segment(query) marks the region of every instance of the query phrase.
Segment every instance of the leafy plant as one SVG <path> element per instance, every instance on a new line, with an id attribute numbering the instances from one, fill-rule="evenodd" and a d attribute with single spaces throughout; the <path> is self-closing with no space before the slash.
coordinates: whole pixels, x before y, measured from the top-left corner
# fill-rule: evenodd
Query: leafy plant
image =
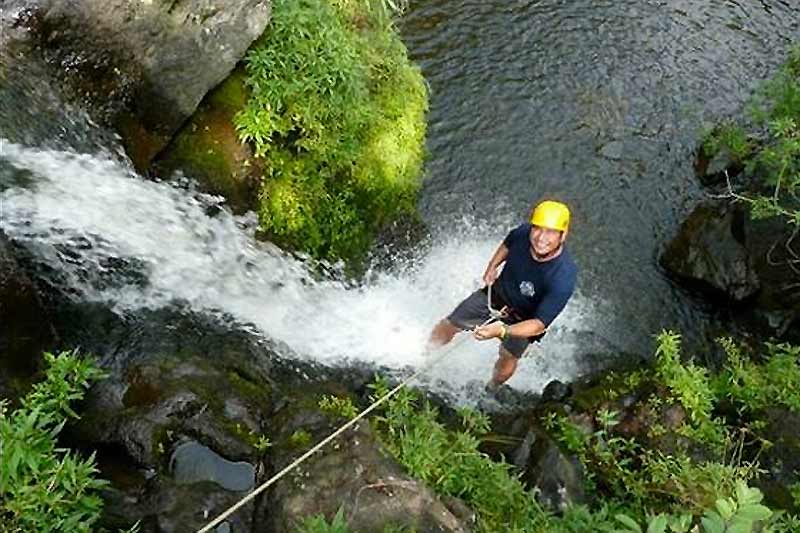
<path id="1" fill-rule="evenodd" d="M 332 416 L 350 419 L 354 418 L 359 412 L 349 397 L 340 397 L 329 395 L 324 395 L 318 403 L 319 408 L 324 412 Z"/>
<path id="2" fill-rule="evenodd" d="M 466 414 L 465 429 L 460 431 L 449 430 L 437 420 L 437 410 L 427 402 L 421 402 L 417 393 L 408 389 L 404 389 L 387 401 L 382 415 L 373 421 L 391 453 L 416 477 L 422 480 L 439 493 L 461 498 L 476 511 L 480 531 L 540 531 L 548 521 L 547 515 L 536 503 L 517 477 L 511 474 L 509 464 L 495 462 L 478 450 L 479 440 L 476 429 L 479 433 L 489 428 L 481 417 L 462 411 L 462 418 Z M 384 396 L 388 390 L 386 382 L 378 378 L 371 386 L 374 400 Z"/>
<path id="3" fill-rule="evenodd" d="M 90 532 L 100 516 L 102 505 L 98 490 L 108 483 L 96 477 L 97 471 L 93 454 L 86 458 L 57 446 L 56 439 L 68 418 L 78 418 L 70 404 L 83 398 L 85 390 L 94 381 L 105 376 L 90 360 L 78 357 L 74 352 L 64 352 L 57 356 L 49 353 L 43 354 L 48 366 L 44 381 L 37 383 L 21 402 L 21 407 L 9 413 L 5 402 L 0 400 L 0 521 L 4 531 L 47 532 Z"/>
<path id="4" fill-rule="evenodd" d="M 726 352 L 726 364 L 717 379 L 719 393 L 733 401 L 741 412 L 750 412 L 773 406 L 783 406 L 795 412 L 800 412 L 800 348 L 786 343 L 766 343 L 765 361 L 759 365 L 744 355 L 738 345 L 731 338 L 722 338 L 718 340 Z"/>
<path id="5" fill-rule="evenodd" d="M 308 252 L 316 257 L 330 260 L 353 258 L 364 252 L 373 232 L 402 214 L 414 214 L 422 160 L 427 94 L 421 74 L 408 60 L 407 51 L 390 23 L 390 11 L 403 7 L 395 3 L 360 0 L 275 0 L 270 29 L 247 56 L 247 84 L 252 94 L 246 107 L 234 119 L 241 139 L 252 144 L 267 169 L 261 191 L 259 216 L 261 227 L 277 243 Z"/>
<path id="6" fill-rule="evenodd" d="M 344 516 L 344 509 L 340 507 L 329 525 L 324 515 L 315 515 L 305 519 L 298 529 L 298 533 L 354 533 L 348 526 Z"/>
<path id="7" fill-rule="evenodd" d="M 790 224 L 800 228 L 800 199 L 797 194 L 800 186 L 800 67 L 800 46 L 792 50 L 786 63 L 773 79 L 766 81 L 757 91 L 748 108 L 748 112 L 754 127 L 764 129 L 765 139 L 758 143 L 751 141 L 754 135 L 747 134 L 744 127 L 727 122 L 716 128 L 704 140 L 704 150 L 710 156 L 724 149 L 728 150 L 736 159 L 746 162 L 747 173 L 752 176 L 758 176 L 769 189 L 767 193 L 756 191 L 748 193 L 739 193 L 729 190 L 729 195 L 732 199 L 748 203 L 753 218 L 785 217 Z"/>
<path id="8" fill-rule="evenodd" d="M 664 330 L 657 337 L 656 362 L 656 371 L 658 376 L 669 389 L 674 397 L 686 411 L 691 423 L 683 432 L 687 436 L 714 445 L 718 449 L 724 442 L 724 428 L 719 420 L 714 419 L 712 412 L 716 400 L 709 375 L 707 370 L 690 362 L 684 364 L 681 359 L 680 334 Z"/>
<path id="9" fill-rule="evenodd" d="M 303 448 L 308 447 L 311 442 L 311 435 L 307 430 L 299 429 L 294 431 L 289 438 L 289 441 L 292 446 L 296 448 Z"/>

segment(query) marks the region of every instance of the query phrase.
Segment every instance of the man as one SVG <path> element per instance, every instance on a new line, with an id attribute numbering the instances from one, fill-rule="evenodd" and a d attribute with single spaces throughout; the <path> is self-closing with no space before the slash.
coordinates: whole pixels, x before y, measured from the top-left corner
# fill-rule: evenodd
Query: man
<path id="1" fill-rule="evenodd" d="M 487 385 L 487 390 L 494 391 L 514 374 L 519 359 L 530 343 L 540 341 L 548 327 L 565 306 L 574 291 L 578 268 L 564 246 L 569 231 L 570 211 L 563 203 L 548 200 L 542 202 L 535 207 L 529 223 L 523 224 L 511 231 L 493 254 L 483 275 L 483 280 L 486 286 L 470 295 L 455 308 L 453 312 L 435 326 L 430 337 L 431 346 L 441 346 L 451 341 L 457 332 L 476 328 L 473 333 L 477 340 L 500 339 L 499 357 L 495 364 L 493 376 Z M 504 318 L 479 328 L 490 316 L 487 299 L 487 286 L 491 286 L 492 308 L 505 310 Z M 499 278 L 497 271 L 505 263 Z"/>

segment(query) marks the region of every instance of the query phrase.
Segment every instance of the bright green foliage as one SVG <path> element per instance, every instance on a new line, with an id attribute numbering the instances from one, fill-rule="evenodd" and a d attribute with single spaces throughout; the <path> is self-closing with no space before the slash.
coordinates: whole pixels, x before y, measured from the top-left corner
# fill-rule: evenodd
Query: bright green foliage
<path id="1" fill-rule="evenodd" d="M 311 442 L 311 434 L 307 431 L 303 429 L 298 429 L 292 433 L 292 434 L 289 438 L 289 442 L 292 447 L 299 448 L 305 448 L 309 446 Z"/>
<path id="2" fill-rule="evenodd" d="M 615 516 L 624 528 L 620 533 L 667 533 L 665 532 L 684 533 L 694 532 L 701 533 L 738 533 L 791 531 L 786 529 L 786 523 L 770 519 L 775 513 L 760 503 L 764 496 L 758 489 L 748 487 L 744 482 L 738 482 L 732 497 L 723 497 L 716 500 L 713 506 L 705 510 L 698 526 L 690 514 L 660 514 L 649 517 L 646 530 L 637 521 L 624 514 Z"/>
<path id="3" fill-rule="evenodd" d="M 690 362 L 684 364 L 680 358 L 680 335 L 666 331 L 658 335 L 657 339 L 656 362 L 656 371 L 658 376 L 669 389 L 674 397 L 686 411 L 692 424 L 684 429 L 687 436 L 703 440 L 711 444 L 718 445 L 722 444 L 724 439 L 723 429 L 721 423 L 712 417 L 715 398 L 707 370 Z"/>
<path id="4" fill-rule="evenodd" d="M 7 412 L 6 405 L 0 401 L 0 523 L 4 531 L 37 532 L 89 532 L 99 517 L 103 505 L 97 491 L 107 483 L 94 477 L 97 472 L 93 455 L 85 459 L 56 446 L 55 439 L 69 417 L 77 418 L 77 414 L 70 408 L 70 403 L 80 400 L 91 382 L 103 377 L 103 373 L 88 360 L 67 351 L 57 356 L 46 353 L 45 358 L 49 366 L 45 380 L 34 385 L 32 390 L 23 400 L 20 408 L 11 413 Z"/>
<path id="5" fill-rule="evenodd" d="M 726 351 L 727 359 L 724 369 L 717 378 L 719 393 L 731 399 L 741 411 L 753 411 L 772 406 L 783 406 L 795 412 L 800 412 L 800 347 L 783 344 L 766 343 L 766 357 L 764 362 L 760 364 L 755 363 L 742 354 L 740 348 L 729 338 L 724 338 L 719 341 Z"/>
<path id="6" fill-rule="evenodd" d="M 749 203 L 753 218 L 766 218 L 776 216 L 785 216 L 791 224 L 800 226 L 800 199 L 797 192 L 800 187 L 800 46 L 791 51 L 787 62 L 774 78 L 764 83 L 755 96 L 748 110 L 754 125 L 766 129 L 767 139 L 761 143 L 754 142 L 743 127 L 728 122 L 715 129 L 704 141 L 705 154 L 712 156 L 720 150 L 727 148 L 736 159 L 746 162 L 747 173 L 760 177 L 769 188 L 769 194 L 732 195 L 737 199 Z"/>
<path id="7" fill-rule="evenodd" d="M 478 450 L 479 439 L 489 426 L 484 416 L 476 412 L 461 411 L 466 427 L 459 431 L 448 430 L 437 420 L 437 410 L 425 401 L 421 406 L 417 393 L 403 389 L 389 400 L 382 416 L 377 418 L 374 422 L 392 454 L 406 467 L 413 476 L 425 482 L 437 492 L 461 498 L 478 514 L 479 530 L 489 532 L 506 531 L 511 532 L 534 531 L 547 531 L 548 516 L 538 505 L 516 476 L 511 474 L 509 465 L 493 461 Z M 389 389 L 384 381 L 378 379 L 372 386 L 375 399 L 384 396 Z"/>
<path id="8" fill-rule="evenodd" d="M 359 412 L 349 397 L 341 397 L 326 395 L 320 399 L 318 405 L 321 410 L 331 416 L 349 419 L 354 418 Z"/>
<path id="9" fill-rule="evenodd" d="M 792 484 L 789 488 L 793 499 L 794 504 L 796 508 L 800 508 L 800 482 Z"/>
<path id="10" fill-rule="evenodd" d="M 273 18 L 266 34 L 247 56 L 248 85 L 252 94 L 246 108 L 234 119 L 241 138 L 253 144 L 257 155 L 265 159 L 266 173 L 262 187 L 259 214 L 262 228 L 277 242 L 325 259 L 354 258 L 363 252 L 376 229 L 404 213 L 414 213 L 422 161 L 427 94 L 421 72 L 408 61 L 406 49 L 391 25 L 388 3 L 363 0 L 276 0 L 273 4 Z"/>
<path id="11" fill-rule="evenodd" d="M 348 526 L 344 516 L 343 508 L 340 507 L 330 524 L 326 520 L 324 515 L 316 515 L 305 519 L 302 525 L 298 528 L 298 533 L 354 533 Z"/>

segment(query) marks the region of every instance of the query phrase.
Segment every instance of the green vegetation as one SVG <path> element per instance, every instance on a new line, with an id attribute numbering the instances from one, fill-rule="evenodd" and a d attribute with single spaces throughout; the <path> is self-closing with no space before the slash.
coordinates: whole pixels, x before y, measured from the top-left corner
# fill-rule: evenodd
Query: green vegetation
<path id="1" fill-rule="evenodd" d="M 343 508 L 340 508 L 329 524 L 323 515 L 317 515 L 306 518 L 298 530 L 298 533 L 356 533 L 348 527 L 344 514 Z M 382 533 L 415 533 L 416 530 L 388 525 L 382 531 Z"/>
<path id="2" fill-rule="evenodd" d="M 681 358 L 680 336 L 670 332 L 659 334 L 654 366 L 612 378 L 627 392 L 635 391 L 641 396 L 640 403 L 651 416 L 650 431 L 637 436 L 623 436 L 618 432 L 620 413 L 606 407 L 594 411 L 596 429 L 587 431 L 556 410 L 544 415 L 544 424 L 566 449 L 575 454 L 584 466 L 588 493 L 597 497 L 593 506 L 574 505 L 558 517 L 543 509 L 506 463 L 494 461 L 478 449 L 489 430 L 488 418 L 467 408 L 460 411 L 461 426 L 452 430 L 437 420 L 438 412 L 415 391 L 404 389 L 387 401 L 381 415 L 371 420 L 387 448 L 411 474 L 441 494 L 460 498 L 476 512 L 479 531 L 571 532 L 594 531 L 621 532 L 796 532 L 800 526 L 798 518 L 763 506 L 760 490 L 747 486 L 759 473 L 755 459 L 746 459 L 762 441 L 757 438 L 746 440 L 746 432 L 719 413 L 720 402 L 734 402 L 740 412 L 756 413 L 770 396 L 789 409 L 795 409 L 796 380 L 800 373 L 800 350 L 792 346 L 768 344 L 762 364 L 749 361 L 729 339 L 720 340 L 729 354 L 737 354 L 715 375 Z M 674 410 L 685 414 L 668 428 L 655 422 L 660 413 Z M 380 378 L 372 385 L 373 401 L 385 395 L 390 387 Z M 334 528 L 317 516 L 314 531 L 348 531 Z M 607 399 L 595 398 L 598 405 L 609 405 Z M 347 528 L 341 516 L 337 527 Z M 618 391 L 607 395 L 616 398 Z"/>
<path id="3" fill-rule="evenodd" d="M 358 410 L 349 397 L 340 397 L 329 395 L 325 395 L 320 400 L 318 405 L 321 410 L 330 416 L 347 419 L 352 419 L 358 414 Z"/>
<path id="4" fill-rule="evenodd" d="M 316 257 L 330 260 L 355 258 L 362 255 L 376 230 L 404 214 L 414 214 L 423 154 L 427 92 L 420 71 L 408 61 L 407 52 L 392 25 L 389 7 L 395 4 L 363 0 L 275 0 L 270 28 L 247 56 L 247 85 L 252 93 L 246 107 L 234 119 L 241 139 L 253 144 L 257 156 L 263 159 L 265 174 L 260 197 L 260 222 L 264 232 L 279 244 L 305 251 Z"/>
<path id="5" fill-rule="evenodd" d="M 423 481 L 439 493 L 461 498 L 477 513 L 479 526 L 482 531 L 493 532 L 499 531 L 520 532 L 544 527 L 548 516 L 534 501 L 519 479 L 510 473 L 510 465 L 494 461 L 478 450 L 479 440 L 489 428 L 488 420 L 481 414 L 468 410 L 461 411 L 463 429 L 453 432 L 437 421 L 437 410 L 425 401 L 418 407 L 419 395 L 410 389 L 403 389 L 389 400 L 382 416 L 375 419 L 374 423 L 392 454 L 406 467 L 411 475 Z M 372 386 L 375 399 L 384 396 L 389 390 L 385 381 L 377 380 Z"/>
<path id="6" fill-rule="evenodd" d="M 309 432 L 303 429 L 298 429 L 293 432 L 289 438 L 289 442 L 292 447 L 301 449 L 306 448 L 311 444 L 311 440 L 312 436 Z"/>
<path id="7" fill-rule="evenodd" d="M 70 403 L 81 400 L 90 383 L 103 377 L 103 373 L 90 362 L 68 351 L 57 356 L 47 353 L 45 357 L 48 367 L 44 381 L 37 383 L 14 412 L 9 413 L 5 402 L 0 400 L 0 525 L 4 531 L 45 532 L 90 532 L 100 516 L 102 505 L 98 490 L 107 483 L 95 477 L 97 470 L 93 456 L 83 458 L 57 446 L 56 439 L 68 418 L 77 418 L 77 414 L 70 408 Z"/>
<path id="8" fill-rule="evenodd" d="M 719 375 L 716 387 L 718 395 L 723 395 L 733 402 L 741 412 L 756 412 L 765 408 L 782 406 L 794 412 L 800 412 L 800 348 L 784 343 L 780 344 L 766 343 L 766 359 L 762 364 L 758 364 L 743 354 L 740 348 L 729 338 L 724 338 L 719 340 L 724 348 L 727 356 L 727 361 L 724 371 Z"/>
<path id="9" fill-rule="evenodd" d="M 752 124 L 749 129 L 762 132 L 765 138 L 759 139 L 756 133 L 750 133 L 742 126 L 730 121 L 721 124 L 708 135 L 704 143 L 704 152 L 711 158 L 721 150 L 727 150 L 736 161 L 744 164 L 748 175 L 760 178 L 768 189 L 755 191 L 745 194 L 730 192 L 733 198 L 749 203 L 753 218 L 784 216 L 793 226 L 800 227 L 800 199 L 797 194 L 800 187 L 800 46 L 792 50 L 786 63 L 775 77 L 762 85 L 747 111 Z"/>

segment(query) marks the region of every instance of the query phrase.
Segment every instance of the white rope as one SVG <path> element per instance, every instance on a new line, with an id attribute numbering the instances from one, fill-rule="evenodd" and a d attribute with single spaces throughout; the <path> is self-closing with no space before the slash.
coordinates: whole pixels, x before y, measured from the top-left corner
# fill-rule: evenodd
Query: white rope
<path id="1" fill-rule="evenodd" d="M 462 340 L 453 344 L 428 362 L 413 374 L 360 413 L 283 469 L 214 519 L 196 533 L 206 533 L 219 524 L 266 489 L 300 464 L 306 459 L 337 437 L 367 415 L 409 383 L 442 359 L 446 355 L 461 344 Z M 493 315 L 476 329 L 498 320 Z M 490 314 L 494 311 L 489 304 Z"/>

